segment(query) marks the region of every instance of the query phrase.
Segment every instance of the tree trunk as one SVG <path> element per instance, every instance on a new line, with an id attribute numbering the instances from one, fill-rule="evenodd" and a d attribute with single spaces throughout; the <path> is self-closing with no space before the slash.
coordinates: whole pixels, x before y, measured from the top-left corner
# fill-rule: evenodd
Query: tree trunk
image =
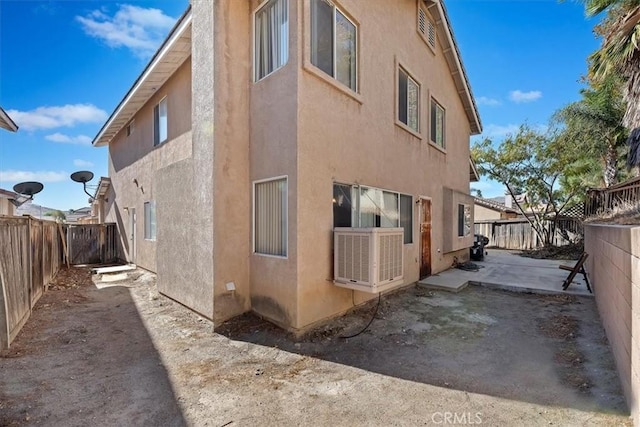
<path id="1" fill-rule="evenodd" d="M 603 178 L 605 187 L 609 187 L 613 185 L 617 182 L 617 152 L 615 146 L 610 143 L 607 146 L 607 151 L 605 157 L 605 161 Z"/>

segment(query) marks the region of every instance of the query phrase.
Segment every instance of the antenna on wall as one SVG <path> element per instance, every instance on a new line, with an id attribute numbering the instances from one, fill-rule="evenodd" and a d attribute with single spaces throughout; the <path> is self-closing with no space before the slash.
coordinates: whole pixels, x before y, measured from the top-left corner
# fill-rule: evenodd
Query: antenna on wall
<path id="1" fill-rule="evenodd" d="M 76 182 L 81 183 L 83 184 L 83 188 L 85 193 L 92 199 L 93 199 L 93 195 L 92 195 L 87 191 L 86 187 L 86 183 L 92 180 L 94 176 L 93 172 L 87 171 L 79 171 L 71 174 L 71 179 Z"/>
<path id="2" fill-rule="evenodd" d="M 42 191 L 44 187 L 42 183 L 33 181 L 26 182 L 22 182 L 17 184 L 13 187 L 14 192 L 28 197 L 20 202 L 11 198 L 11 203 L 18 207 L 27 202 L 28 201 L 32 200 L 34 195 Z"/>

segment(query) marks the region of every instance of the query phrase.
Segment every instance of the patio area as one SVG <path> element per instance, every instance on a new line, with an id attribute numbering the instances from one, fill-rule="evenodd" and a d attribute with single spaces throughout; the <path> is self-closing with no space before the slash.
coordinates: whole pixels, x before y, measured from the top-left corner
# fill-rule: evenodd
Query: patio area
<path id="1" fill-rule="evenodd" d="M 559 265 L 574 266 L 577 262 L 573 260 L 558 260 L 536 259 L 520 256 L 517 251 L 489 249 L 483 261 L 471 261 L 479 267 L 479 271 L 467 271 L 455 268 L 427 277 L 418 283 L 427 288 L 458 292 L 470 284 L 480 285 L 500 289 L 518 292 L 549 294 L 561 294 L 578 295 L 592 297 L 581 274 L 577 275 L 566 291 L 562 290 L 563 281 L 569 276 L 569 271 L 560 269 Z"/>

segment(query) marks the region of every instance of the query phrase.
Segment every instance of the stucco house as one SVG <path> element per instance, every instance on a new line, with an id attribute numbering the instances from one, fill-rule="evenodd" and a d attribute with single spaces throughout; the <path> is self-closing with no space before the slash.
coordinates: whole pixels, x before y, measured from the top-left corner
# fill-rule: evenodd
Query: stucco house
<path id="1" fill-rule="evenodd" d="M 481 122 L 442 0 L 384 0 L 194 0 L 94 139 L 94 146 L 109 146 L 109 180 L 101 190 L 104 221 L 117 223 L 127 260 L 156 273 L 159 291 L 217 323 L 250 310 L 289 330 L 300 331 L 378 296 L 351 285 L 368 278 L 333 283 L 340 272 L 334 262 L 353 269 L 351 255 L 366 256 L 368 248 L 355 242 L 376 242 L 371 250 L 393 262 L 393 280 L 385 278 L 384 290 L 404 286 L 451 267 L 454 257 L 466 260 L 472 243 L 473 199 L 469 194 L 470 168 L 469 137 L 481 132 Z M 334 242 L 335 227 L 343 227 L 344 239 Z M 360 257 L 357 264 L 363 271 L 372 266 Z M 376 259 L 372 260 L 378 269 L 388 268 Z"/>

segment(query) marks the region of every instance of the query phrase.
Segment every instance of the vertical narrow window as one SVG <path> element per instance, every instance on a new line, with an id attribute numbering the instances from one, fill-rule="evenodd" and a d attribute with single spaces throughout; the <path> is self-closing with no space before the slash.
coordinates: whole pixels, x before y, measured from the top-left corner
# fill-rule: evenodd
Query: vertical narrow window
<path id="1" fill-rule="evenodd" d="M 254 253 L 279 256 L 287 256 L 287 177 L 266 181 L 258 182 L 254 183 Z"/>
<path id="2" fill-rule="evenodd" d="M 135 119 L 132 119 L 127 126 L 126 131 L 126 135 L 129 136 L 134 132 L 135 128 Z"/>
<path id="3" fill-rule="evenodd" d="M 154 108 L 154 146 L 160 144 L 166 140 L 168 136 L 167 104 L 167 99 L 165 96 Z"/>
<path id="4" fill-rule="evenodd" d="M 462 204 L 458 204 L 458 236 L 461 237 L 465 236 L 465 206 Z"/>
<path id="5" fill-rule="evenodd" d="M 419 132 L 419 97 L 420 88 L 416 81 L 409 76 L 401 67 L 398 73 L 399 78 L 398 85 L 398 120 L 406 125 L 414 131 Z"/>
<path id="6" fill-rule="evenodd" d="M 288 0 L 268 0 L 260 9 L 255 12 L 254 19 L 254 35 L 255 81 L 259 80 L 285 65 L 288 60 L 288 49 L 289 45 L 288 38 L 289 34 L 288 27 Z"/>
<path id="7" fill-rule="evenodd" d="M 445 112 L 442 106 L 432 99 L 431 104 L 431 141 L 435 144 L 445 149 Z"/>
<path id="8" fill-rule="evenodd" d="M 324 0 L 312 0 L 311 5 L 311 63 L 329 75 L 353 90 L 357 92 L 357 27 L 346 15 L 328 1 Z"/>
<path id="9" fill-rule="evenodd" d="M 404 243 L 408 244 L 413 242 L 413 202 L 412 197 L 408 195 L 400 194 L 400 225 L 404 230 Z"/>
<path id="10" fill-rule="evenodd" d="M 144 238 L 147 240 L 156 240 L 156 210 L 155 201 L 144 202 Z"/>

